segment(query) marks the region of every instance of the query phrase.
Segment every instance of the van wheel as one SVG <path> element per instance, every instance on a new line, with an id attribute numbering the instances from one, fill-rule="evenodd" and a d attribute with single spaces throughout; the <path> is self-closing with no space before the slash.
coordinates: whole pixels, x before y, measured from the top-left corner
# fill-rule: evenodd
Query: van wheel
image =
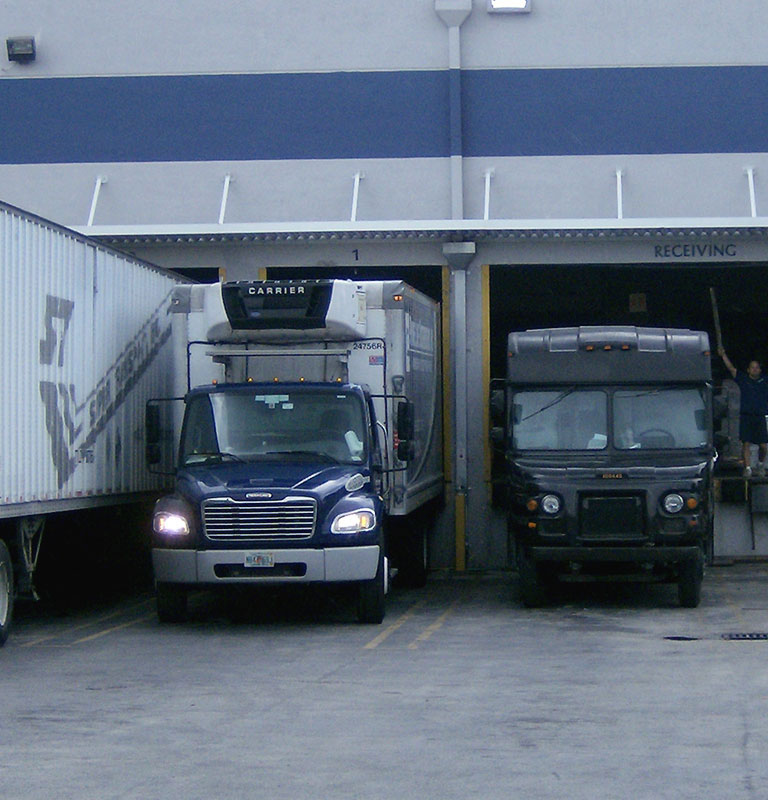
<path id="1" fill-rule="evenodd" d="M 164 623 L 170 623 L 183 622 L 187 617 L 187 593 L 186 589 L 176 584 L 158 583 L 156 586 L 156 592 L 157 614 L 160 621 Z"/>
<path id="2" fill-rule="evenodd" d="M 388 559 L 383 556 L 383 552 L 380 552 L 379 562 L 376 575 L 372 580 L 359 582 L 358 587 L 357 616 L 359 623 L 374 624 L 381 624 L 385 615 L 385 599 L 387 588 Z"/>
<path id="3" fill-rule="evenodd" d="M 701 587 L 703 579 L 703 555 L 700 551 L 695 558 L 682 562 L 678 566 L 678 596 L 680 605 L 685 608 L 694 608 L 699 605 L 701 597 Z"/>
<path id="4" fill-rule="evenodd" d="M 542 580 L 541 572 L 538 564 L 527 556 L 524 545 L 518 545 L 517 555 L 518 579 L 521 603 L 528 608 L 535 608 L 545 605 L 547 598 L 546 590 Z"/>
<path id="5" fill-rule="evenodd" d="M 0 540 L 0 647 L 4 644 L 9 635 L 13 612 L 14 600 L 14 590 L 13 567 L 9 551 L 4 541 Z"/>

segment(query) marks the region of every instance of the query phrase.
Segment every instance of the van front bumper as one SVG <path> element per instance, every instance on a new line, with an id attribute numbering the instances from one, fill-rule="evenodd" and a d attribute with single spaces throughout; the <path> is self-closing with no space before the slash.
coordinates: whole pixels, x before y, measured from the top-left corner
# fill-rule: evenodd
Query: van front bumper
<path id="1" fill-rule="evenodd" d="M 202 551 L 154 548 L 152 552 L 155 580 L 161 583 L 189 584 L 339 582 L 372 580 L 377 574 L 380 548 L 377 544 L 365 546 L 313 549 L 278 549 L 218 550 Z M 261 560 L 270 566 L 245 566 L 254 561 L 254 556 L 265 556 Z"/>

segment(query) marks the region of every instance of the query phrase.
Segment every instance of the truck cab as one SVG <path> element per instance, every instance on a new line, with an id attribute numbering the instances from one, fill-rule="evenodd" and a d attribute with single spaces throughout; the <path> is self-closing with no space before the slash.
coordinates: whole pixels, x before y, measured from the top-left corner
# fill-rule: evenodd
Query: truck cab
<path id="1" fill-rule="evenodd" d="M 675 581 L 682 606 L 691 607 L 699 604 L 704 562 L 711 549 L 713 523 L 712 470 L 714 459 L 710 354 L 707 334 L 693 331 L 608 326 L 516 332 L 509 335 L 507 375 L 503 401 L 503 433 L 497 429 L 496 440 L 504 442 L 510 547 L 518 569 L 522 599 L 528 607 L 543 604 L 550 584 L 556 580 L 592 580 Z"/>

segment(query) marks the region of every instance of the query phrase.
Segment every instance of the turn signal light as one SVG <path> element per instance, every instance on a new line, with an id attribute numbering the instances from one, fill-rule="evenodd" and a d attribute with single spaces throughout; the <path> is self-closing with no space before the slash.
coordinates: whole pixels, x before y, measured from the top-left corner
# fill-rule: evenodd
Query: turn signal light
<path id="1" fill-rule="evenodd" d="M 689 497 L 686 501 L 686 505 L 688 509 L 693 510 L 698 507 L 698 500 L 694 497 Z"/>
<path id="2" fill-rule="evenodd" d="M 531 499 L 527 502 L 526 507 L 527 509 L 532 512 L 537 510 L 538 506 L 538 501 L 535 499 Z"/>

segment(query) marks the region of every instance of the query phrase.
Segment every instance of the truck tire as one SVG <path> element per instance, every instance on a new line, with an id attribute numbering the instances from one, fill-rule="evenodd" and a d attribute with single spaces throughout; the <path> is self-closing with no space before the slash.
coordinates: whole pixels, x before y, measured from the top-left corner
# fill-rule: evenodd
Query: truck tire
<path id="1" fill-rule="evenodd" d="M 14 588 L 13 567 L 9 551 L 4 541 L 0 540 L 0 646 L 4 645 L 9 635 L 12 619 L 15 593 Z"/>
<path id="2" fill-rule="evenodd" d="M 376 576 L 371 580 L 363 581 L 358 584 L 357 615 L 359 623 L 372 624 L 381 624 L 385 615 L 385 601 L 387 586 L 387 578 L 388 562 L 381 551 Z"/>
<path id="3" fill-rule="evenodd" d="M 678 596 L 680 605 L 685 608 L 694 608 L 699 605 L 701 597 L 701 588 L 703 577 L 703 568 L 704 558 L 703 554 L 699 552 L 695 558 L 682 562 L 678 566 Z"/>
<path id="4" fill-rule="evenodd" d="M 187 592 L 185 588 L 176 584 L 158 583 L 156 586 L 156 598 L 158 619 L 164 623 L 176 623 L 185 621 L 187 617 Z"/>
<path id="5" fill-rule="evenodd" d="M 538 564 L 527 556 L 524 545 L 518 545 L 517 554 L 518 580 L 521 603 L 528 608 L 535 608 L 543 606 L 546 602 L 547 595 Z"/>
<path id="6" fill-rule="evenodd" d="M 398 568 L 397 581 L 399 586 L 406 588 L 423 588 L 427 582 L 427 536 L 424 529 L 415 527 L 406 533 L 406 535 L 400 543 L 399 551 L 400 561 Z"/>

